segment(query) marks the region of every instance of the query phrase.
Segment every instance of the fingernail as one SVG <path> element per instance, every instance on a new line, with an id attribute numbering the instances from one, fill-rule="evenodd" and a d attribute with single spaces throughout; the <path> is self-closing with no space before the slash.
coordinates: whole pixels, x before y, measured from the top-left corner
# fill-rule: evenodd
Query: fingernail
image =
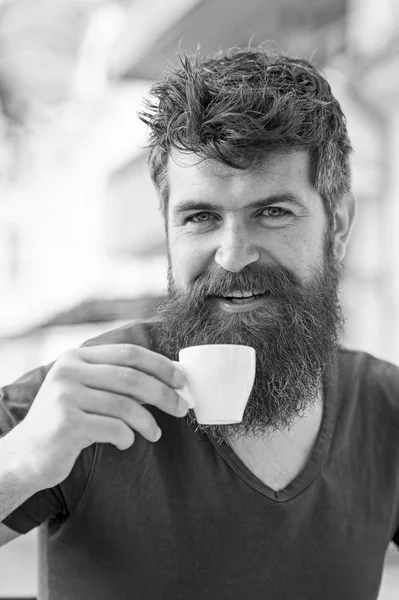
<path id="1" fill-rule="evenodd" d="M 178 368 L 176 368 L 174 374 L 173 379 L 173 383 L 176 388 L 184 387 L 185 383 L 185 377 L 182 371 Z"/>
<path id="2" fill-rule="evenodd" d="M 154 442 L 156 442 L 161 438 L 162 432 L 160 428 L 158 428 L 156 435 L 155 439 L 154 437 Z"/>

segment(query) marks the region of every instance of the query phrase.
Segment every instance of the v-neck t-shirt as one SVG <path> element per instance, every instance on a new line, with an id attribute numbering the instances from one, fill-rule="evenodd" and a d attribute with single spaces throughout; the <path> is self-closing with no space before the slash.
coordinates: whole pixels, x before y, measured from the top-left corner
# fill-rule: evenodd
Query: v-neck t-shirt
<path id="1" fill-rule="evenodd" d="M 156 600 L 160 599 L 197 600 L 287 600 L 377 600 L 387 547 L 391 539 L 399 546 L 399 367 L 365 353 L 341 348 L 324 381 L 324 409 L 318 436 L 303 470 L 283 489 L 275 492 L 254 475 L 227 444 L 218 444 L 209 434 L 197 432 L 187 419 L 174 417 L 147 405 L 163 431 L 160 441 L 152 444 L 137 433 L 134 444 L 124 452 L 109 444 L 94 444 L 80 454 L 69 476 L 59 486 L 36 493 L 2 522 L 22 534 L 40 525 L 39 599 Z M 0 390 L 0 434 L 7 432 L 24 417 L 50 367 L 41 367 Z M 151 347 L 146 324 L 137 322 L 89 341 L 86 345 L 130 343 Z"/>

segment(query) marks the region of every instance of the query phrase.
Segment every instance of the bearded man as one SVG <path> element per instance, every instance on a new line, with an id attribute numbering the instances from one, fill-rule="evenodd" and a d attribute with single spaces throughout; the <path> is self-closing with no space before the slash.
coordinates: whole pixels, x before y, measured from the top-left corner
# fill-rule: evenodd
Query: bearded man
<path id="1" fill-rule="evenodd" d="M 229 50 L 207 58 L 187 55 L 155 85 L 141 116 L 150 128 L 150 170 L 161 200 L 168 250 L 168 292 L 154 318 L 110 332 L 64 354 L 52 365 L 38 369 L 2 390 L 0 409 L 1 452 L 0 481 L 0 538 L 2 543 L 41 525 L 41 571 L 39 597 L 43 599 L 240 599 L 376 600 L 389 541 L 399 542 L 399 368 L 362 352 L 344 350 L 340 344 L 343 320 L 338 297 L 339 274 L 354 219 L 355 205 L 350 186 L 350 145 L 343 113 L 325 78 L 308 62 L 253 48 Z M 179 394 L 186 380 L 174 363 L 181 348 L 205 344 L 251 345 L 256 351 L 256 377 L 241 423 L 200 425 Z"/>

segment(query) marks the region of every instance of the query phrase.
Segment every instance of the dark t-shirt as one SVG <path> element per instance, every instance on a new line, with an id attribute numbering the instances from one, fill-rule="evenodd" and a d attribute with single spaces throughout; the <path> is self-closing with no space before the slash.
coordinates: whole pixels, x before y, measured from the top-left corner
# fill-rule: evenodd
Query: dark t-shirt
<path id="1" fill-rule="evenodd" d="M 305 469 L 283 490 L 275 492 L 251 473 L 228 445 L 219 446 L 206 434 L 200 435 L 184 420 L 150 407 L 164 434 L 155 445 L 137 434 L 134 445 L 124 452 L 109 444 L 95 444 L 81 453 L 69 477 L 54 489 L 44 490 L 32 497 L 3 521 L 9 527 L 23 534 L 40 524 L 40 598 L 52 600 L 70 599 L 173 600 L 265 600 L 375 600 L 378 595 L 386 549 L 392 538 L 399 545 L 399 368 L 364 353 L 341 349 L 324 388 L 325 406 L 320 432 Z M 5 433 L 24 417 L 47 371 L 42 367 L 0 391 L 0 433 Z M 90 345 L 120 342 L 150 346 L 144 325 L 136 323 L 96 338 Z"/>

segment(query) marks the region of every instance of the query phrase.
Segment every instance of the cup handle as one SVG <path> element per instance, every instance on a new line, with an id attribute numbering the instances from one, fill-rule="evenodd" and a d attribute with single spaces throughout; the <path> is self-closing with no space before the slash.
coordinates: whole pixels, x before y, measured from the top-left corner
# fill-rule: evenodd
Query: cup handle
<path id="1" fill-rule="evenodd" d="M 175 389 L 176 393 L 184 399 L 187 403 L 190 409 L 191 408 L 195 408 L 195 402 L 188 389 L 187 384 L 186 383 L 182 388 Z M 183 373 L 184 375 L 184 370 L 181 364 L 177 361 L 172 361 Z"/>

